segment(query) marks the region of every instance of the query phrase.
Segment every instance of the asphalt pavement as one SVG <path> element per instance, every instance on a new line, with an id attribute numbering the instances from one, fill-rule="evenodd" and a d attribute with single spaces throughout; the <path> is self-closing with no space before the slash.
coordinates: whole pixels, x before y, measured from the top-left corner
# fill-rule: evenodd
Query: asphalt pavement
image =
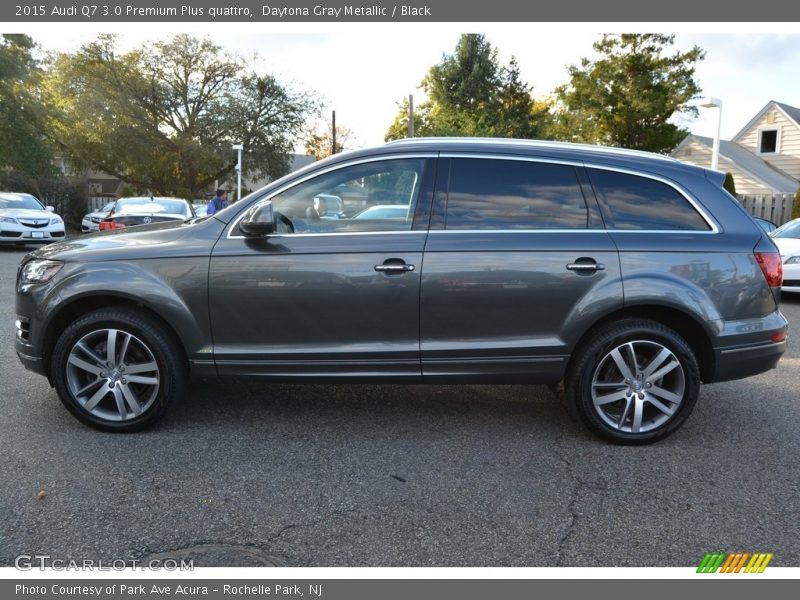
<path id="1" fill-rule="evenodd" d="M 790 322 L 790 349 L 777 370 L 745 380 L 704 386 L 694 414 L 677 434 L 653 446 L 631 448 L 600 442 L 571 420 L 544 386 L 292 385 L 200 381 L 192 384 L 185 402 L 173 407 L 162 422 L 141 434 L 104 434 L 84 427 L 64 409 L 45 379 L 24 370 L 13 352 L 15 270 L 26 249 L 0 249 L 0 565 L 11 566 L 19 555 L 45 554 L 59 560 L 139 560 L 155 557 L 193 558 L 197 566 L 696 566 L 707 551 L 773 552 L 775 566 L 800 566 L 800 352 L 800 299 L 785 296 L 782 309 Z"/>

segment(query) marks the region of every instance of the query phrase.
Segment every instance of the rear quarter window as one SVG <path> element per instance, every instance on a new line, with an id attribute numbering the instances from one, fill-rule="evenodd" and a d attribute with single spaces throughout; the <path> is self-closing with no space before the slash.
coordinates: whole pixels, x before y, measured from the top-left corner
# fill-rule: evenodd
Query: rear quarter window
<path id="1" fill-rule="evenodd" d="M 598 169 L 588 169 L 589 175 L 602 209 L 607 228 L 625 230 L 670 231 L 710 231 L 708 223 L 694 207 L 677 189 L 663 182 L 636 175 Z"/>

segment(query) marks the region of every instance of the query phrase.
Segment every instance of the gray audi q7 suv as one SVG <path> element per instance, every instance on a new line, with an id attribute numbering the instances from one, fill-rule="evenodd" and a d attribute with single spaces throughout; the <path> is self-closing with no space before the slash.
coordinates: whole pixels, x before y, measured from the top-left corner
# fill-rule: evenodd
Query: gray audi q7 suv
<path id="1" fill-rule="evenodd" d="M 184 392 L 189 376 L 243 376 L 286 381 L 548 383 L 591 430 L 614 443 L 650 443 L 671 434 L 687 419 L 697 401 L 700 384 L 746 377 L 774 368 L 786 348 L 787 323 L 778 308 L 782 274 L 780 256 L 772 241 L 722 186 L 723 175 L 652 154 L 591 146 L 492 139 L 416 139 L 334 156 L 286 176 L 210 217 L 193 222 L 90 235 L 43 248 L 23 258 L 17 277 L 16 352 L 26 368 L 46 376 L 68 410 L 85 424 L 107 431 L 135 431 L 154 423 Z M 319 195 L 341 199 L 345 214 L 354 215 L 371 206 L 402 205 L 401 218 L 327 218 L 311 208 Z"/>

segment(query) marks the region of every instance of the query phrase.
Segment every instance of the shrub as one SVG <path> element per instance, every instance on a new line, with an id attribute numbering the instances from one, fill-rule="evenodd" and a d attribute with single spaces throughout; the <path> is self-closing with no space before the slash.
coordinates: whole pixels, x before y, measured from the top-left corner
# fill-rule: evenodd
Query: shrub
<path id="1" fill-rule="evenodd" d="M 791 215 L 791 219 L 800 218 L 800 187 L 795 194 L 792 209 Z"/>
<path id="2" fill-rule="evenodd" d="M 733 196 L 736 197 L 737 194 L 734 179 L 732 173 L 726 171 L 723 187 L 726 190 Z"/>

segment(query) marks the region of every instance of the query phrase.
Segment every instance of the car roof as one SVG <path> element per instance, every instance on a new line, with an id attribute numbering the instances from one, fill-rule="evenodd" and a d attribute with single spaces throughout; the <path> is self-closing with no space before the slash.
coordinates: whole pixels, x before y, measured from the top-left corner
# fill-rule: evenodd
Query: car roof
<path id="1" fill-rule="evenodd" d="M 310 167 L 368 156 L 372 157 L 382 154 L 413 153 L 455 153 L 496 155 L 503 154 L 545 158 L 553 160 L 584 162 L 587 166 L 604 165 L 656 172 L 690 173 L 704 176 L 708 173 L 716 173 L 697 166 L 682 162 L 670 156 L 649 152 L 608 146 L 539 140 L 504 138 L 448 137 L 420 137 L 402 139 L 389 142 L 382 146 L 344 152 L 314 163 Z"/>
<path id="2" fill-rule="evenodd" d="M 118 201 L 127 200 L 146 202 L 157 201 L 161 200 L 170 201 L 180 201 L 184 202 L 189 203 L 187 199 L 181 198 L 170 197 L 150 196 L 145 196 L 143 197 L 122 197 L 116 200 Z"/>

